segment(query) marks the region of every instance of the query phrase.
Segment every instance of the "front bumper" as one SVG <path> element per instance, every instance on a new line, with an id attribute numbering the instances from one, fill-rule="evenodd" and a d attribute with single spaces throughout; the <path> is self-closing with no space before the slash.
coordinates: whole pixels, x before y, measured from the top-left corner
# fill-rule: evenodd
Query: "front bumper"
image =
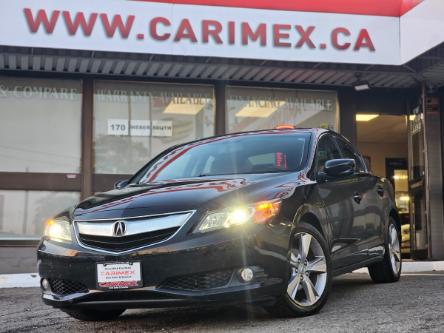
<path id="1" fill-rule="evenodd" d="M 41 278 L 75 282 L 86 286 L 85 290 L 68 294 L 58 294 L 50 290 L 43 290 L 43 299 L 46 304 L 61 308 L 86 307 L 97 307 L 130 308 L 180 306 L 211 302 L 242 303 L 271 301 L 283 292 L 287 273 L 286 254 L 288 243 L 286 233 L 276 232 L 265 226 L 258 226 L 256 232 L 237 234 L 226 232 L 218 232 L 178 242 L 174 241 L 123 255 L 108 255 L 83 248 L 77 244 L 62 244 L 44 240 L 38 248 L 38 267 Z M 97 263 L 110 262 L 137 262 L 141 262 L 143 287 L 138 289 L 105 291 L 97 289 L 96 272 Z M 204 288 L 176 288 L 165 284 L 170 278 L 205 275 L 212 272 L 232 272 L 228 283 L 214 287 L 208 286 Z M 242 282 L 238 274 L 239 268 L 252 267 L 255 272 L 255 278 L 249 283 Z"/>

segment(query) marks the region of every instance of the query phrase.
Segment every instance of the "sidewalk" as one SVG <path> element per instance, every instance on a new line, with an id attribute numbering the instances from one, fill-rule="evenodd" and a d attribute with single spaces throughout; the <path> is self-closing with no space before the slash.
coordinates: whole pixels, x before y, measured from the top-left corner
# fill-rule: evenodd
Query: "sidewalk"
<path id="1" fill-rule="evenodd" d="M 26 273 L 22 274 L 0 274 L 0 289 L 5 288 L 26 288 L 39 287 L 40 279 L 37 273 Z M 436 272 L 444 272 L 444 261 L 424 262 L 407 261 L 403 263 L 403 267 L 402 272 L 404 273 Z M 363 268 L 352 272 L 356 274 L 368 273 L 367 268 Z"/>
<path id="2" fill-rule="evenodd" d="M 409 273 L 430 272 L 435 271 L 444 272 L 444 261 L 403 261 L 402 266 L 402 272 L 405 273 Z M 362 268 L 353 272 L 354 273 L 366 273 L 368 272 L 366 268 Z"/>

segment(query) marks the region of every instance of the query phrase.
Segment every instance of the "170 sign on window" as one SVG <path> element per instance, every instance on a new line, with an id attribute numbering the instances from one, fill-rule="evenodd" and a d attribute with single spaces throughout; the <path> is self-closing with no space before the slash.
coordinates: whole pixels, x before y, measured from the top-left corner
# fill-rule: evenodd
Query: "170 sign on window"
<path id="1" fill-rule="evenodd" d="M 126 119 L 108 119 L 108 129 L 107 131 L 108 135 L 117 136 L 135 136 L 142 137 L 146 136 L 161 137 L 171 137 L 173 133 L 172 132 L 172 121 L 158 120 L 153 120 L 152 123 L 148 120 L 131 120 L 131 126 L 129 126 L 129 121 Z"/>
<path id="2" fill-rule="evenodd" d="M 108 119 L 108 135 L 119 136 L 125 136 L 129 134 L 128 127 L 128 120 L 122 119 Z"/>

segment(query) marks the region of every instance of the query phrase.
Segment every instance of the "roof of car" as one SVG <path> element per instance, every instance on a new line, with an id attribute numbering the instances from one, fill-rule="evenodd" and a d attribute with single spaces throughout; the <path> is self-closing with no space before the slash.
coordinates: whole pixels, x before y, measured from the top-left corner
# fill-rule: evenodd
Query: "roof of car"
<path id="1" fill-rule="evenodd" d="M 247 131 L 242 132 L 228 133 L 211 137 L 202 138 L 188 142 L 183 143 L 172 146 L 167 150 L 172 150 L 182 146 L 192 144 L 209 140 L 213 140 L 218 138 L 229 137 L 238 137 L 243 135 L 254 134 L 272 134 L 270 133 L 276 134 L 280 133 L 284 134 L 302 132 L 308 132 L 313 134 L 318 138 L 322 133 L 329 132 L 335 134 L 344 138 L 341 134 L 335 132 L 331 130 L 322 128 L 298 128 L 294 128 L 276 129 L 267 129 Z M 345 138 L 348 142 L 350 140 Z"/>
<path id="2" fill-rule="evenodd" d="M 223 135 L 220 136 L 222 136 L 239 135 L 251 133 L 261 134 L 261 133 L 265 134 L 270 133 L 276 134 L 277 133 L 288 133 L 286 134 L 293 132 L 309 132 L 314 134 L 318 137 L 322 134 L 327 132 L 338 136 L 342 138 L 348 142 L 351 143 L 349 139 L 345 137 L 341 134 L 332 130 L 323 128 L 299 128 L 296 127 L 292 128 L 272 129 L 268 129 L 249 131 L 235 133 L 231 133 Z"/>
<path id="3" fill-rule="evenodd" d="M 256 130 L 233 133 L 229 133 L 221 136 L 226 136 L 239 134 L 258 133 L 265 133 L 263 134 L 272 133 L 279 133 L 300 132 L 310 132 L 320 134 L 320 133 L 329 132 L 335 133 L 335 132 L 328 129 L 320 128 L 300 128 L 294 127 L 294 128 L 268 129 Z"/>

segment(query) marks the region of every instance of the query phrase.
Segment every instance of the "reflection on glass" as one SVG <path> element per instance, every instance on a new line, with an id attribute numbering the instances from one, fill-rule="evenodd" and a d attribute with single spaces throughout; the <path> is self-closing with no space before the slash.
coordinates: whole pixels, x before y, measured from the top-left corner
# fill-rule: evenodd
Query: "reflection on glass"
<path id="1" fill-rule="evenodd" d="M 0 77 L 0 171 L 11 172 L 45 172 L 78 173 L 80 169 L 81 123 L 81 110 L 82 96 L 81 81 L 59 80 L 49 80 L 22 78 Z"/>
<path id="2" fill-rule="evenodd" d="M 395 198 L 398 209 L 401 214 L 405 213 L 409 213 L 410 198 L 408 190 L 408 174 L 407 170 L 394 170 L 393 180 L 394 184 L 395 192 Z"/>
<path id="3" fill-rule="evenodd" d="M 75 192 L 60 192 L 38 191 L 0 191 L 0 239 L 23 238 L 38 238 L 42 235 L 45 221 L 50 218 L 78 202 L 80 197 L 79 193 Z"/>
<path id="4" fill-rule="evenodd" d="M 213 91 L 211 87 L 195 85 L 185 85 L 134 83 L 98 82 L 95 85 L 94 109 L 95 172 L 103 174 L 132 174 L 140 168 L 148 161 L 167 148 L 177 144 L 205 137 L 214 135 L 214 114 Z"/>
<path id="5" fill-rule="evenodd" d="M 409 163 L 409 177 L 411 182 L 410 189 L 411 196 L 410 201 L 411 231 L 410 233 L 412 238 L 411 243 L 413 247 L 412 250 L 415 257 L 421 256 L 419 252 L 426 252 L 428 249 L 428 238 L 427 223 L 424 181 L 425 173 L 424 116 L 422 110 L 423 106 L 420 105 L 414 109 L 412 114 L 408 117 L 409 121 L 409 137 L 411 149 Z"/>
<path id="6" fill-rule="evenodd" d="M 414 114 L 409 116 L 409 124 L 411 139 L 412 158 L 411 162 L 410 171 L 410 176 L 413 181 L 421 180 L 424 176 L 424 157 L 423 118 L 422 114 Z"/>
<path id="7" fill-rule="evenodd" d="M 224 137 L 211 138 L 181 146 L 154 160 L 151 165 L 138 176 L 138 182 L 150 182 L 189 178 L 225 175 L 284 172 L 301 170 L 304 166 L 304 162 L 307 154 L 310 135 L 307 131 L 285 135 L 259 134 L 255 133 L 239 136 L 235 135 Z"/>
<path id="8" fill-rule="evenodd" d="M 338 130 L 338 106 L 336 93 L 327 91 L 305 91 L 280 89 L 260 88 L 227 87 L 227 130 L 231 133 L 252 130 L 274 128 L 281 124 L 291 124 L 300 127 L 320 127 Z"/>

